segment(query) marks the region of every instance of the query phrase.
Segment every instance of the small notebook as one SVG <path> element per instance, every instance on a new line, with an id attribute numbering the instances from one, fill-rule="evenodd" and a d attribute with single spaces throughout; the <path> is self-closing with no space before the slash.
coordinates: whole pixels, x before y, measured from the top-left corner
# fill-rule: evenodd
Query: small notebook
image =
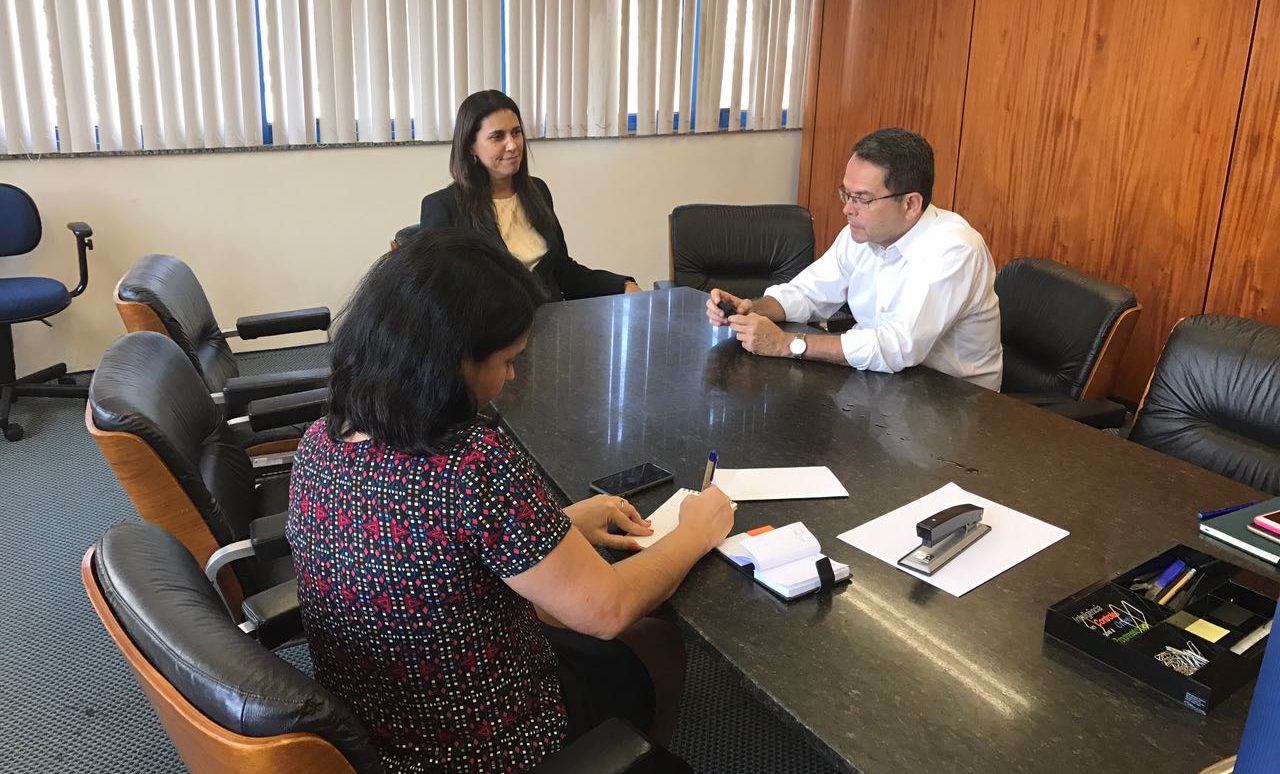
<path id="1" fill-rule="evenodd" d="M 831 571 L 829 582 L 839 582 L 849 579 L 849 565 L 831 560 L 822 553 L 818 541 L 802 523 L 798 522 L 786 526 L 754 534 L 742 533 L 730 536 L 715 549 L 733 564 L 743 568 L 753 568 L 753 578 L 767 589 L 786 600 L 791 600 L 822 588 L 824 566 L 829 566 Z"/>
<path id="2" fill-rule="evenodd" d="M 686 497 L 697 494 L 694 490 L 683 488 L 677 490 L 673 495 L 648 517 L 653 534 L 648 536 L 633 536 L 634 541 L 642 548 L 648 548 L 664 536 L 676 528 L 679 522 L 679 512 L 681 504 Z M 737 503 L 730 503 L 736 511 Z"/>
<path id="3" fill-rule="evenodd" d="M 1272 564 L 1280 564 L 1280 545 L 1262 536 L 1253 533 L 1249 528 L 1254 517 L 1280 508 L 1280 498 L 1274 498 L 1243 509 L 1217 517 L 1207 521 L 1200 522 L 1199 529 L 1203 534 L 1214 538 Z"/>

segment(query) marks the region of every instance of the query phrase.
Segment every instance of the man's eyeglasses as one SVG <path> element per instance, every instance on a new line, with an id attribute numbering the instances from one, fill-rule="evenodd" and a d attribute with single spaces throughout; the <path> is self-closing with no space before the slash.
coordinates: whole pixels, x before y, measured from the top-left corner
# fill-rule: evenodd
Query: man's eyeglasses
<path id="1" fill-rule="evenodd" d="M 838 187 L 836 191 L 837 196 L 842 205 L 852 204 L 858 209 L 862 209 L 877 201 L 902 196 L 910 192 L 893 193 L 878 197 L 872 198 L 868 198 L 851 194 L 842 187 Z"/>

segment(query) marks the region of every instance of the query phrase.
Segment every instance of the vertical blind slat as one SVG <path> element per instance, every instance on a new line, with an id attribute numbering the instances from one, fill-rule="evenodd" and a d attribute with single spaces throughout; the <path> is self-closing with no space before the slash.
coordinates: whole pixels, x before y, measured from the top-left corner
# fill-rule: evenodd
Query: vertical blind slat
<path id="1" fill-rule="evenodd" d="M 417 74 L 418 92 L 421 97 L 420 107 L 417 113 L 417 135 L 419 139 L 433 141 L 440 138 L 439 115 L 437 101 L 437 80 L 434 76 L 436 65 L 434 6 L 432 0 L 416 0 L 417 4 L 419 55 L 419 68 Z"/>
<path id="2" fill-rule="evenodd" d="M 590 4 L 588 0 L 574 0 L 573 5 L 572 25 L 573 33 L 573 52 L 571 73 L 572 91 L 570 123 L 571 136 L 582 137 L 587 135 L 587 114 L 588 110 L 587 97 L 590 66 L 590 47 L 589 20 Z"/>
<path id="3" fill-rule="evenodd" d="M 141 148 L 137 102 L 137 81 L 133 78 L 129 54 L 129 31 L 126 27 L 123 2 L 108 3 L 112 45 L 114 53 L 114 79 L 117 86 L 119 115 L 122 141 L 121 150 L 135 151 Z"/>
<path id="4" fill-rule="evenodd" d="M 500 7 L 498 3 L 488 2 L 483 2 L 482 40 L 483 48 L 481 55 L 484 63 L 482 88 L 489 89 L 501 89 L 503 84 L 501 72 L 502 60 L 502 49 Z"/>
<path id="5" fill-rule="evenodd" d="M 689 133 L 692 119 L 692 95 L 694 54 L 693 50 L 694 32 L 694 18 L 695 0 L 683 0 L 681 19 L 681 49 L 679 124 L 679 130 L 681 134 Z"/>
<path id="6" fill-rule="evenodd" d="M 810 2 L 802 0 L 796 3 L 795 27 L 792 33 L 792 46 L 789 58 L 790 76 L 786 127 L 791 128 L 801 127 L 803 122 L 803 107 L 809 45 L 810 23 L 812 6 Z"/>
<path id="7" fill-rule="evenodd" d="M 175 52 L 179 65 L 183 110 L 184 143 L 187 148 L 205 147 L 205 134 L 201 123 L 200 90 L 198 60 L 201 54 L 195 33 L 190 0 L 174 0 L 173 17 L 176 32 Z"/>
<path id="8" fill-rule="evenodd" d="M 453 33 L 450 52 L 452 56 L 452 65 L 449 71 L 452 75 L 453 85 L 453 98 L 450 104 L 451 119 L 461 101 L 470 93 L 466 46 L 467 37 L 466 28 L 466 0 L 452 0 L 451 17 L 453 25 Z M 452 131 L 452 119 L 451 121 L 450 134 Z"/>
<path id="9" fill-rule="evenodd" d="M 257 20 L 253 0 L 236 0 L 236 23 L 238 46 L 238 69 L 241 131 L 245 145 L 263 143 L 261 107 L 261 92 L 259 86 L 259 61 L 257 41 Z"/>
<path id="10" fill-rule="evenodd" d="M 521 108 L 527 133 L 532 131 L 533 106 L 527 92 L 527 85 L 529 81 L 529 75 L 524 65 L 524 41 L 521 31 L 523 20 L 522 8 L 524 3 L 506 3 L 506 38 L 504 42 L 508 56 L 508 80 L 506 92 Z"/>
<path id="11" fill-rule="evenodd" d="M 26 115 L 32 152 L 39 153 L 53 153 L 56 149 L 53 120 L 45 86 L 45 73 L 41 65 L 37 36 L 20 34 L 7 43 L 16 44 L 14 54 L 20 63 L 24 85 L 22 93 L 26 98 L 27 104 Z M 16 3 L 15 12 L 16 30 L 35 29 L 35 9 L 29 1 Z M 5 15 L 5 25 L 9 23 L 7 9 L 0 7 L 0 13 Z"/>
<path id="12" fill-rule="evenodd" d="M 315 66 L 315 81 L 318 94 L 317 113 L 319 141 L 323 143 L 337 143 L 336 108 L 337 102 L 335 76 L 333 7 L 330 0 L 317 0 L 313 7 Z"/>
<path id="13" fill-rule="evenodd" d="M 448 30 L 449 0 L 434 0 L 435 17 L 433 27 L 436 61 L 433 76 L 436 84 L 437 126 L 437 134 L 442 139 L 451 136 L 454 110 L 451 79 L 441 75 L 449 71 L 449 60 L 450 39 Z"/>
<path id="14" fill-rule="evenodd" d="M 308 0 L 297 0 L 297 10 L 300 31 L 299 48 L 299 57 L 301 101 L 302 135 L 306 143 L 313 144 L 317 141 L 316 131 L 315 74 L 313 65 L 315 33 L 312 27 L 313 23 L 308 10 Z"/>
<path id="15" fill-rule="evenodd" d="M 588 68 L 589 78 L 587 100 L 587 135 L 593 137 L 608 136 L 608 116 L 610 112 L 609 90 L 608 86 L 610 79 L 606 76 L 609 71 L 609 33 L 611 18 L 608 0 L 591 0 L 589 19 L 589 57 Z"/>
<path id="16" fill-rule="evenodd" d="M 219 42 L 218 51 L 219 108 L 222 120 L 221 129 L 224 146 L 241 146 L 245 144 L 242 133 L 243 123 L 239 76 L 239 51 L 240 43 L 236 28 L 236 6 L 228 3 L 226 7 L 210 10 L 211 21 L 214 25 L 216 37 Z"/>
<path id="17" fill-rule="evenodd" d="M 220 46 L 215 31 L 217 10 L 209 6 L 198 4 L 192 18 L 200 53 L 196 63 L 201 85 L 201 107 L 204 142 L 205 147 L 222 147 L 228 144 L 224 122 L 219 109 L 223 86 L 220 82 L 219 73 Z M 226 47 L 221 47 L 222 52 L 226 52 Z"/>
<path id="18" fill-rule="evenodd" d="M 736 5 L 734 45 L 729 104 L 728 129 L 735 132 L 741 128 L 742 85 L 745 57 L 746 27 L 746 15 L 747 5 L 746 0 L 738 0 Z"/>
<path id="19" fill-rule="evenodd" d="M 572 25 L 573 0 L 559 0 L 558 16 L 559 28 L 558 34 L 560 54 L 557 58 L 558 66 L 555 73 L 557 80 L 556 121 L 558 137 L 571 137 L 572 86 L 572 42 L 573 38 Z"/>
<path id="20" fill-rule="evenodd" d="M 653 135 L 656 129 L 656 110 L 655 99 L 657 56 L 656 47 L 658 39 L 657 30 L 657 18 L 658 6 L 656 0 L 650 0 L 639 5 L 639 27 L 637 59 L 637 114 L 636 135 Z"/>
<path id="21" fill-rule="evenodd" d="M 68 122 L 60 130 L 63 149 L 73 152 L 89 152 L 96 149 L 91 101 L 92 96 L 87 88 L 90 82 L 84 56 L 86 44 L 79 15 L 75 3 L 70 0 L 59 0 L 55 3 L 56 21 L 49 31 L 52 35 L 56 31 L 64 83 L 63 97 L 66 105 Z M 10 121 L 10 144 L 29 151 L 29 146 L 20 141 L 24 130 L 18 122 Z M 15 98 L 18 92 L 12 91 Z"/>
<path id="22" fill-rule="evenodd" d="M 407 12 L 405 0 L 390 0 L 388 8 L 388 21 L 387 28 L 391 69 L 392 109 L 392 124 L 394 131 L 393 139 L 400 143 L 412 140 L 410 128 L 411 119 L 410 96 L 410 66 Z"/>
<path id="23" fill-rule="evenodd" d="M 484 89 L 484 63 L 483 56 L 484 40 L 483 17 L 483 0 L 467 0 L 464 11 L 465 21 L 465 53 L 464 62 L 467 78 L 467 94 Z"/>
<path id="24" fill-rule="evenodd" d="M 50 95 L 55 106 L 55 124 L 60 134 L 59 147 L 61 151 L 69 150 L 69 141 L 66 134 L 69 123 L 69 115 L 64 94 L 66 85 L 62 66 L 60 48 L 58 37 L 56 7 L 52 0 L 44 0 L 43 9 L 46 20 L 46 32 L 49 60 L 51 87 Z M 0 117 L 0 146 L 4 145 L 3 134 L 3 119 Z M 3 106 L 0 102 L 0 114 L 3 114 Z M 0 147 L 0 154 L 5 153 L 4 148 Z"/>
<path id="25" fill-rule="evenodd" d="M 544 14 L 540 17 L 543 43 L 540 53 L 543 62 L 544 114 L 545 118 L 543 131 L 546 137 L 560 137 L 557 118 L 559 112 L 558 98 L 559 88 L 559 72 L 558 53 L 560 49 L 559 34 L 560 29 L 558 16 L 560 0 L 544 0 Z"/>
<path id="26" fill-rule="evenodd" d="M 671 134 L 673 130 L 673 122 L 675 109 L 676 79 L 679 50 L 677 46 L 679 27 L 676 0 L 662 0 L 661 4 L 658 87 L 656 129 L 659 134 Z"/>
<path id="27" fill-rule="evenodd" d="M 23 93 L 24 85 L 21 81 L 20 60 L 20 53 L 9 16 L 10 12 L 9 3 L 4 0 L 0 0 L 0 98 L 6 118 L 6 141 L 12 145 L 11 153 L 34 153 L 25 109 L 18 96 Z"/>
<path id="28" fill-rule="evenodd" d="M 114 59 L 111 46 L 111 35 L 107 4 L 88 4 L 89 15 L 88 31 L 93 77 L 93 93 L 100 150 L 119 151 L 122 145 L 119 110 L 114 71 Z"/>
<path id="29" fill-rule="evenodd" d="M 619 11 L 619 24 L 620 28 L 617 79 L 617 134 L 625 137 L 628 133 L 629 107 L 630 91 L 632 87 L 630 83 L 630 40 L 631 0 L 621 0 Z"/>
<path id="30" fill-rule="evenodd" d="M 362 124 L 360 136 L 361 142 L 386 142 L 391 140 L 390 76 L 390 58 L 388 50 L 388 15 L 387 0 L 366 0 L 367 18 L 366 32 L 368 44 L 369 68 L 369 78 L 368 82 L 370 123 L 368 133 Z"/>
<path id="31" fill-rule="evenodd" d="M 332 0 L 331 21 L 333 29 L 334 84 L 335 106 L 334 123 L 337 143 L 351 143 L 356 141 L 358 112 L 355 85 L 354 10 L 352 0 Z"/>
<path id="32" fill-rule="evenodd" d="M 547 94 L 547 62 L 545 58 L 546 37 L 544 31 L 546 23 L 546 0 L 534 0 L 534 10 L 533 17 L 527 25 L 527 54 L 532 78 L 530 95 L 535 105 L 536 116 L 534 136 L 544 136 L 546 132 Z"/>

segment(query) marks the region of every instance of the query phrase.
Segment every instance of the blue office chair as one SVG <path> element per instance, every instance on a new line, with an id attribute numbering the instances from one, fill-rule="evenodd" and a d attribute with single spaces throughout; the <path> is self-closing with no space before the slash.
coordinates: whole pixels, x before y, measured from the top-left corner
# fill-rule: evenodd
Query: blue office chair
<path id="1" fill-rule="evenodd" d="M 88 387 L 69 384 L 46 384 L 67 376 L 66 363 L 59 363 L 23 377 L 17 378 L 11 324 L 37 320 L 49 324 L 45 319 L 68 307 L 72 299 L 84 291 L 88 282 L 87 250 L 92 249 L 92 229 L 84 222 L 73 222 L 66 225 L 76 236 L 79 262 L 79 283 L 71 292 L 58 280 L 41 277 L 0 278 L 0 429 L 7 441 L 18 441 L 25 433 L 21 425 L 9 421 L 11 404 L 20 397 L 56 397 L 87 398 Z M 26 193 L 13 185 L 0 183 L 0 257 L 23 255 L 35 249 L 41 240 L 42 228 L 36 204 Z"/>

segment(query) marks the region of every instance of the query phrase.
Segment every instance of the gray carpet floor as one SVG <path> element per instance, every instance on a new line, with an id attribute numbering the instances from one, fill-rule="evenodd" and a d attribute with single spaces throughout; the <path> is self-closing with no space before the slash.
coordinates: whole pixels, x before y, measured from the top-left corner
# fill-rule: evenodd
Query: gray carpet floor
<path id="1" fill-rule="evenodd" d="M 73 400 L 25 399 L 15 404 L 12 417 L 26 428 L 26 439 L 16 443 L 0 442 L 0 772 L 15 774 L 63 772 L 182 772 L 186 769 L 125 662 L 104 631 L 84 593 L 78 569 L 85 550 L 113 524 L 138 516 L 83 426 L 84 404 Z M 701 774 L 729 772 L 783 774 L 836 771 L 743 687 L 740 676 L 700 643 L 689 641 L 689 674 L 673 748 Z M 324 349 L 313 347 L 241 355 L 243 373 L 260 373 L 323 365 Z M 309 663 L 304 646 L 283 655 L 306 672 Z"/>

